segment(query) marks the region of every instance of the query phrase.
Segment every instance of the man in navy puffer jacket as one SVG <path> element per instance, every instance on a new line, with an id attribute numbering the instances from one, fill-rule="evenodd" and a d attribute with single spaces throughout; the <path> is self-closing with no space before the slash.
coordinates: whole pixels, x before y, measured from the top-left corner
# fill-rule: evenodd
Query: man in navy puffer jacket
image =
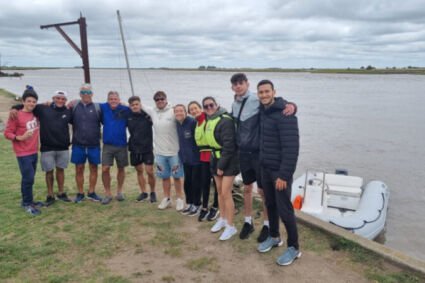
<path id="1" fill-rule="evenodd" d="M 285 101 L 279 97 L 275 97 L 276 93 L 272 82 L 268 80 L 261 80 L 257 86 L 257 94 L 261 103 L 260 110 L 260 151 L 261 177 L 270 223 L 270 236 L 263 242 L 258 245 L 258 252 L 266 252 L 275 247 L 282 245 L 279 232 L 279 216 L 285 226 L 288 235 L 287 242 L 288 247 L 282 255 L 277 260 L 278 265 L 289 265 L 296 259 L 300 257 L 301 253 L 299 250 L 298 235 L 294 211 L 291 201 L 291 188 L 293 176 L 295 171 L 299 152 L 299 137 L 297 117 L 295 115 L 287 116 L 283 115 L 282 111 L 285 107 Z"/>

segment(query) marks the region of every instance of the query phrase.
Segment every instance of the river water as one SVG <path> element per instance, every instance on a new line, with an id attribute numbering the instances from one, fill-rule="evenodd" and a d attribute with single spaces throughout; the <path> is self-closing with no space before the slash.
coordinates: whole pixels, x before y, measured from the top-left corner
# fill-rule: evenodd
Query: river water
<path id="1" fill-rule="evenodd" d="M 297 103 L 301 141 L 300 156 L 295 178 L 309 168 L 323 169 L 332 172 L 336 168 L 347 168 L 350 174 L 363 177 L 365 181 L 375 179 L 383 180 L 389 187 L 391 192 L 385 244 L 421 259 L 425 259 L 425 76 L 413 75 L 361 75 L 339 74 L 277 73 L 248 73 L 253 91 L 257 82 L 262 79 L 271 79 L 275 84 L 278 95 Z M 168 95 L 170 103 L 187 103 L 192 100 L 200 100 L 205 96 L 214 96 L 223 107 L 229 108 L 233 99 L 229 79 L 232 73 L 224 72 L 148 70 L 136 70 L 132 72 L 136 92 L 146 105 L 153 105 L 152 94 L 158 90 L 164 90 Z M 78 89 L 83 79 L 83 72 L 78 69 L 57 69 L 22 71 L 25 75 L 21 78 L 0 78 L 0 87 L 21 95 L 26 84 L 33 85 L 40 96 L 40 101 L 49 100 L 55 90 L 66 90 L 71 98 L 78 98 Z M 108 90 L 116 90 L 120 92 L 123 100 L 131 96 L 126 70 L 112 69 L 93 69 L 91 74 L 96 101 L 105 101 Z"/>

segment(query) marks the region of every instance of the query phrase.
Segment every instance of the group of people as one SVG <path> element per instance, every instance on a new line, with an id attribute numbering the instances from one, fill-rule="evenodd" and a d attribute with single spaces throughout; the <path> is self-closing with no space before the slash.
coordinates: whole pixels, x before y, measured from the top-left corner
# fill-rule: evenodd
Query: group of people
<path id="1" fill-rule="evenodd" d="M 244 73 L 236 73 L 230 79 L 235 98 L 230 113 L 211 96 L 204 97 L 201 103 L 192 100 L 187 107 L 181 103 L 174 106 L 169 103 L 165 92 L 157 91 L 154 95 L 155 107 L 146 106 L 138 96 L 130 96 L 127 107 L 121 101 L 117 91 L 109 91 L 106 103 L 93 103 L 93 92 L 90 84 L 83 84 L 80 90 L 80 99 L 67 102 L 67 94 L 64 90 L 55 92 L 51 103 L 37 104 L 38 96 L 33 87 L 27 87 L 22 96 L 22 104 L 13 107 L 4 134 L 12 142 L 22 177 L 21 183 L 22 205 L 30 215 L 40 215 L 40 206 L 53 204 L 56 200 L 53 190 L 55 176 L 58 188 L 57 199 L 67 202 L 72 202 L 64 190 L 64 170 L 69 162 L 69 147 L 72 143 L 71 162 L 75 164 L 75 181 L 79 190 L 73 202 L 78 203 L 86 198 L 107 205 L 113 200 L 110 169 L 116 162 L 117 170 L 117 190 L 115 196 L 116 201 L 126 200 L 123 193 L 126 166 L 130 164 L 135 167 L 140 191 L 137 201 L 157 202 L 154 172 L 162 180 L 163 198 L 157 208 L 164 209 L 172 206 L 171 189 L 171 177 L 176 191 L 175 209 L 185 215 L 198 216 L 199 221 L 216 220 L 210 231 L 214 233 L 222 231 L 219 240 L 226 241 L 238 232 L 233 220 L 235 211 L 232 193 L 234 178 L 240 171 L 244 186 L 244 223 L 239 235 L 240 239 L 246 239 L 255 231 L 252 216 L 252 199 L 253 183 L 257 183 L 258 191 L 263 200 L 263 225 L 258 237 L 258 251 L 263 253 L 282 245 L 279 232 L 279 217 L 284 224 L 288 235 L 287 248 L 276 262 L 281 265 L 289 265 L 300 256 L 297 227 L 291 199 L 291 186 L 299 151 L 299 136 L 295 104 L 276 96 L 274 85 L 270 80 L 262 80 L 257 85 L 257 94 L 250 92 L 248 79 Z M 46 203 L 34 202 L 33 187 L 40 139 L 41 166 L 46 178 L 47 194 Z M 102 199 L 95 191 L 100 163 L 102 168 L 102 179 L 105 195 Z M 87 160 L 89 165 L 89 188 L 86 196 L 84 190 L 84 173 Z M 209 207 L 211 179 L 215 188 L 213 205 Z M 146 171 L 150 190 L 148 194 L 144 171 Z M 72 125 L 72 141 L 69 126 Z M 99 145 L 102 137 L 103 146 Z"/>

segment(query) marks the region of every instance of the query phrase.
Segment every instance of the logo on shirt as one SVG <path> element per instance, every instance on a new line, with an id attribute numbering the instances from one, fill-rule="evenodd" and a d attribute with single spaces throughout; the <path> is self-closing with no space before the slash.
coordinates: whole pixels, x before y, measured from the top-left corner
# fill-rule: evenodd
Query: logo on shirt
<path id="1" fill-rule="evenodd" d="M 65 119 L 67 116 L 68 115 L 64 114 L 62 115 L 62 119 Z"/>
<path id="2" fill-rule="evenodd" d="M 34 130 L 38 128 L 38 123 L 36 118 L 34 116 L 34 118 L 26 123 L 26 129 L 29 130 Z"/>

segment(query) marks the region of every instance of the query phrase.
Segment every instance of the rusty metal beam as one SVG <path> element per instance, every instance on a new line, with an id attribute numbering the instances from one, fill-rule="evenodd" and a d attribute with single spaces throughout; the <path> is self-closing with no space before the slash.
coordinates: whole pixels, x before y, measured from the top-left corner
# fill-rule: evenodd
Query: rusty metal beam
<path id="1" fill-rule="evenodd" d="M 79 55 L 81 57 L 82 57 L 82 53 L 81 50 L 73 41 L 65 32 L 60 26 L 56 25 L 55 26 L 56 29 L 64 38 L 71 46 Z"/>

